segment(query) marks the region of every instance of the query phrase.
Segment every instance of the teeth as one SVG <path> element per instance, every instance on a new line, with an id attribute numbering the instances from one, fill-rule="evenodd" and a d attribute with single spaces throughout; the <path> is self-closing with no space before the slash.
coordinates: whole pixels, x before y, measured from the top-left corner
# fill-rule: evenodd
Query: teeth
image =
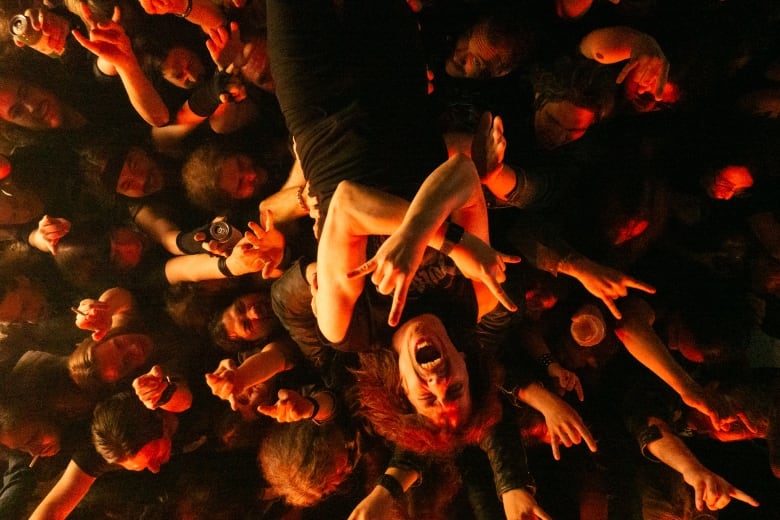
<path id="1" fill-rule="evenodd" d="M 424 369 L 427 370 L 432 370 L 436 368 L 442 363 L 442 359 L 440 358 L 433 361 L 423 363 L 422 362 L 420 366 Z"/>

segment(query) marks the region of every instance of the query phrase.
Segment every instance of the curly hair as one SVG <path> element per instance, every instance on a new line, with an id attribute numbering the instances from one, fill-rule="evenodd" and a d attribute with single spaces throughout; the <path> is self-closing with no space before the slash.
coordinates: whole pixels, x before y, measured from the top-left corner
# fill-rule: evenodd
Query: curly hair
<path id="1" fill-rule="evenodd" d="M 309 507 L 318 503 L 326 496 L 336 491 L 348 475 L 334 473 L 335 462 L 341 453 L 336 447 L 345 445 L 345 435 L 335 420 L 322 425 L 318 425 L 310 421 L 300 421 L 292 423 L 274 423 L 261 443 L 258 454 L 258 464 L 275 495 L 283 497 L 286 503 L 299 507 Z"/>
<path id="2" fill-rule="evenodd" d="M 360 354 L 360 368 L 353 371 L 355 376 L 355 400 L 358 410 L 371 424 L 377 434 L 396 444 L 399 448 L 422 454 L 438 456 L 449 456 L 467 445 L 478 444 L 501 418 L 501 406 L 497 388 L 502 376 L 502 370 L 493 357 L 479 347 L 475 340 L 463 345 L 469 378 L 469 389 L 473 401 L 472 413 L 467 423 L 455 430 L 437 428 L 431 421 L 416 412 L 404 394 L 399 373 L 397 355 L 390 347 Z"/>

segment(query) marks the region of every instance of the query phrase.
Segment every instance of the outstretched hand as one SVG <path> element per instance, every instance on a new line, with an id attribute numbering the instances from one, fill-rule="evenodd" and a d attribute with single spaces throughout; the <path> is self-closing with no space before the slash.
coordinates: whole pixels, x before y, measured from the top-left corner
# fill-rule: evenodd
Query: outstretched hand
<path id="1" fill-rule="evenodd" d="M 616 83 L 621 84 L 628 78 L 637 84 L 637 92 L 641 94 L 647 92 L 652 93 L 659 102 L 663 97 L 663 91 L 668 79 L 670 65 L 662 50 L 656 41 L 648 35 L 643 35 L 640 42 L 632 50 L 630 60 L 623 68 L 616 79 Z"/>
<path id="2" fill-rule="evenodd" d="M 731 484 L 723 478 L 703 466 L 699 466 L 682 474 L 686 483 L 693 487 L 695 495 L 695 503 L 697 511 L 703 511 L 705 506 L 712 511 L 723 509 L 729 504 L 732 498 L 742 501 L 754 507 L 758 507 L 759 503 L 753 498 Z"/>
<path id="3" fill-rule="evenodd" d="M 314 405 L 310 400 L 293 390 L 285 389 L 278 390 L 278 399 L 275 404 L 267 405 L 259 405 L 256 410 L 262 414 L 273 418 L 278 422 L 282 423 L 287 422 L 295 422 L 311 418 L 314 409 Z"/>
<path id="4" fill-rule="evenodd" d="M 94 18 L 92 13 L 85 2 L 81 2 L 83 17 L 89 28 L 89 38 L 85 37 L 77 30 L 72 31 L 74 38 L 86 49 L 117 69 L 123 69 L 132 64 L 137 63 L 137 59 L 132 47 L 130 40 L 120 22 L 121 14 L 119 7 L 114 7 L 111 20 L 104 22 L 97 22 Z"/>

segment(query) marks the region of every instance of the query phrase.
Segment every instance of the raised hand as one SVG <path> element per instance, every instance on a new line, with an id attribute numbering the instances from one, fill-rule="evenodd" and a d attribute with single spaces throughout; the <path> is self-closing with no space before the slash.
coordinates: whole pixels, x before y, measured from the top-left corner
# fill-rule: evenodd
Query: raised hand
<path id="1" fill-rule="evenodd" d="M 388 295 L 393 293 L 393 300 L 388 322 L 392 326 L 397 325 L 403 312 L 409 287 L 422 261 L 426 246 L 418 237 L 403 236 L 399 233 L 393 233 L 380 247 L 375 255 L 363 264 L 347 274 L 348 278 L 364 276 L 371 274 L 371 281 L 376 285 L 378 293 Z"/>
<path id="2" fill-rule="evenodd" d="M 278 390 L 278 399 L 275 404 L 267 405 L 261 405 L 257 407 L 257 411 L 262 414 L 273 418 L 278 422 L 282 423 L 287 422 L 295 422 L 311 418 L 314 408 L 314 404 L 310 400 L 293 390 L 285 389 Z"/>
<path id="3" fill-rule="evenodd" d="M 97 22 L 94 18 L 86 3 L 82 2 L 81 6 L 83 17 L 89 28 L 89 39 L 76 30 L 72 31 L 74 38 L 86 49 L 117 69 L 125 69 L 137 63 L 137 59 L 128 36 L 120 22 L 121 12 L 118 6 L 114 8 L 111 20 L 104 22 Z"/>
<path id="4" fill-rule="evenodd" d="M 60 239 L 69 233 L 71 226 L 70 221 L 64 218 L 51 217 L 44 215 L 39 222 L 36 234 L 45 247 L 52 255 L 56 255 L 57 251 L 57 246 Z"/>
<path id="5" fill-rule="evenodd" d="M 108 303 L 92 299 L 83 299 L 79 304 L 78 308 L 74 309 L 76 313 L 75 325 L 80 329 L 93 331 L 92 338 L 96 341 L 100 341 L 111 328 L 113 315 L 110 307 Z"/>
<path id="6" fill-rule="evenodd" d="M 732 498 L 742 501 L 754 507 L 758 507 L 759 503 L 753 498 L 735 487 L 723 478 L 701 465 L 696 465 L 695 467 L 683 473 L 683 477 L 686 483 L 694 488 L 695 498 L 695 503 L 697 510 L 703 511 L 705 506 L 710 510 L 714 511 L 722 509 L 729 504 Z"/>
<path id="7" fill-rule="evenodd" d="M 637 85 L 637 92 L 641 94 L 647 92 L 652 93 L 659 102 L 663 97 L 663 91 L 668 79 L 670 65 L 662 50 L 654 38 L 643 34 L 632 49 L 631 56 L 627 64 L 623 67 L 616 80 L 619 85 L 628 78 Z"/>
<path id="8" fill-rule="evenodd" d="M 584 394 L 582 385 L 577 374 L 565 368 L 556 361 L 548 366 L 548 374 L 554 379 L 556 384 L 560 390 L 559 395 L 565 394 L 566 392 L 575 391 L 580 402 L 584 401 Z"/>
<path id="9" fill-rule="evenodd" d="M 46 9 L 30 8 L 23 11 L 33 30 L 40 33 L 40 38 L 33 44 L 24 41 L 24 39 L 17 36 L 12 37 L 15 43 L 18 47 L 23 47 L 26 45 L 43 54 L 51 56 L 61 56 L 65 50 L 67 38 L 71 28 L 70 23 L 67 19 Z"/>
<path id="10" fill-rule="evenodd" d="M 152 409 L 156 409 L 161 396 L 170 383 L 165 377 L 163 370 L 159 365 L 155 365 L 148 373 L 138 377 L 133 381 L 132 385 L 138 397 L 147 408 Z"/>
<path id="11" fill-rule="evenodd" d="M 218 66 L 220 70 L 225 70 L 232 64 L 234 70 L 240 69 L 246 62 L 244 51 L 245 44 L 241 40 L 239 24 L 235 21 L 230 23 L 229 27 L 221 26 L 214 28 L 209 31 L 209 38 L 206 42 L 206 46 L 214 63 Z"/>
<path id="12" fill-rule="evenodd" d="M 507 520 L 552 520 L 552 518 L 540 507 L 531 493 L 524 489 L 519 488 L 510 490 L 502 494 L 501 498 Z"/>
<path id="13" fill-rule="evenodd" d="M 223 400 L 228 401 L 233 411 L 236 411 L 238 403 L 237 397 L 243 389 L 235 386 L 237 366 L 232 359 L 224 359 L 219 364 L 217 369 L 213 372 L 205 375 L 206 382 L 213 394 Z"/>

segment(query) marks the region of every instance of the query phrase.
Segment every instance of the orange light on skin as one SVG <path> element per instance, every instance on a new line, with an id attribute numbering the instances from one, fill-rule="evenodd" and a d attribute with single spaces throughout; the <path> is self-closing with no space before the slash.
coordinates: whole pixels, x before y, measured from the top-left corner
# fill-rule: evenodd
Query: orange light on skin
<path id="1" fill-rule="evenodd" d="M 12 166 L 10 160 L 6 155 L 0 154 L 0 180 L 3 180 L 11 174 Z"/>
<path id="2" fill-rule="evenodd" d="M 753 176 L 750 171 L 746 166 L 736 165 L 729 165 L 717 172 L 709 183 L 704 186 L 709 197 L 718 200 L 729 200 L 743 194 L 754 185 L 754 181 Z"/>
<path id="3" fill-rule="evenodd" d="M 644 219 L 631 219 L 622 225 L 615 231 L 615 235 L 613 241 L 613 245 L 619 246 L 639 236 L 646 231 L 649 225 L 648 221 Z"/>

